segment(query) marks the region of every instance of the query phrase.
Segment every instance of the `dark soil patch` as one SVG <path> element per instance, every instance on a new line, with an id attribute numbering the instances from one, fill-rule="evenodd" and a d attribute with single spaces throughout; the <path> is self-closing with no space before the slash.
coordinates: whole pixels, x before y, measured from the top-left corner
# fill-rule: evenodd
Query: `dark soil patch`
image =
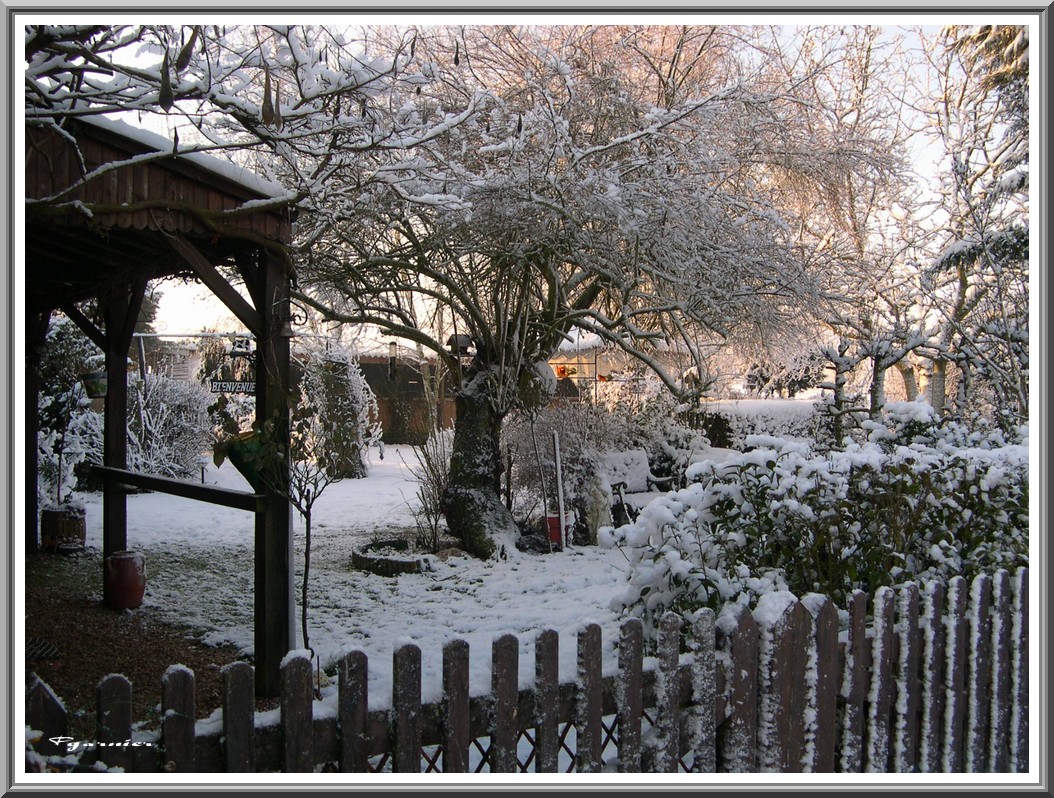
<path id="1" fill-rule="evenodd" d="M 228 663 L 249 659 L 233 647 L 204 645 L 192 630 L 163 622 L 147 607 L 117 612 L 102 605 L 102 560 L 100 551 L 89 549 L 81 553 L 67 555 L 37 554 L 26 558 L 25 624 L 27 677 L 35 672 L 63 701 L 67 709 L 71 736 L 86 740 L 95 740 L 96 689 L 101 679 L 110 674 L 123 674 L 132 684 L 132 723 L 147 729 L 159 729 L 162 675 L 171 664 L 182 664 L 195 673 L 197 718 L 205 718 L 222 705 L 222 667 Z M 276 701 L 258 701 L 258 711 L 278 706 Z"/>

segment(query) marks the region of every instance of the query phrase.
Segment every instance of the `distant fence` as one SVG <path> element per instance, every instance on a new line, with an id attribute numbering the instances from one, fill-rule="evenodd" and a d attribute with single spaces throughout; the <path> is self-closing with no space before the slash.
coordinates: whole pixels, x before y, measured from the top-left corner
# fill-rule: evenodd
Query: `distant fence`
<path id="1" fill-rule="evenodd" d="M 305 656 L 291 655 L 282 665 L 280 710 L 255 714 L 252 667 L 240 662 L 225 667 L 222 723 L 195 722 L 194 673 L 172 665 L 164 675 L 160 733 L 132 735 L 131 684 L 121 675 L 108 676 L 98 686 L 97 747 L 78 756 L 46 760 L 51 770 L 98 770 L 97 762 L 135 772 L 310 772 L 316 770 L 348 772 L 599 772 L 1022 772 L 1028 770 L 1027 569 L 938 583 L 878 589 L 873 600 L 859 592 L 849 600 L 847 630 L 840 632 L 838 613 L 829 598 L 814 596 L 766 605 L 766 611 L 726 607 L 719 617 L 703 609 L 688 624 L 672 612 L 661 619 L 654 656 L 646 656 L 641 622 L 630 618 L 619 629 L 617 673 L 602 674 L 601 627 L 587 624 L 577 635 L 577 675 L 573 683 L 558 683 L 559 636 L 549 629 L 536 639 L 533 687 L 518 689 L 519 640 L 508 634 L 493 641 L 490 694 L 469 696 L 469 644 L 457 639 L 443 647 L 443 700 L 422 704 L 420 649 L 409 643 L 395 650 L 391 708 L 370 710 L 367 705 L 367 656 L 351 651 L 339 662 L 337 705 L 314 702 L 312 665 Z M 27 725 L 41 733 L 34 744 L 39 754 L 66 752 L 65 709 L 44 683 L 37 680 L 27 689 Z M 40 756 L 27 751 L 27 767 L 44 768 Z"/>

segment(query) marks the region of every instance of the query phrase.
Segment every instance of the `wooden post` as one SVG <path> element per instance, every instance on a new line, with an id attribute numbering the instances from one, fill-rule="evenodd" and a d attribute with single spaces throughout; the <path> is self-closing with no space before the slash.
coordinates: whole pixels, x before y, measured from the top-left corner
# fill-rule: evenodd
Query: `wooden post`
<path id="1" fill-rule="evenodd" d="M 146 280 L 140 277 L 126 289 L 113 291 L 106 297 L 100 297 L 105 319 L 105 360 L 108 386 L 105 400 L 103 465 L 110 468 L 127 469 L 127 357 L 146 287 Z M 103 568 L 107 557 L 115 552 L 127 550 L 127 512 L 125 487 L 109 481 L 103 490 Z M 112 604 L 111 588 L 106 579 L 104 569 L 103 590 L 104 603 L 108 606 Z"/>
<path id="2" fill-rule="evenodd" d="M 806 679 L 812 622 L 810 616 L 799 601 L 788 605 L 770 627 L 764 622 L 758 624 L 762 632 L 760 658 L 763 668 L 759 680 L 759 751 L 761 771 L 782 772 L 801 772 L 805 754 L 805 744 L 808 724 L 806 719 L 807 699 Z"/>
<path id="3" fill-rule="evenodd" d="M 826 773 L 835 771 L 837 745 L 837 702 L 841 677 L 839 666 L 839 646 L 838 642 L 839 626 L 836 608 L 828 597 L 811 595 L 802 600 L 812 617 L 816 657 L 816 670 L 815 693 L 813 700 L 816 716 L 812 768 L 813 772 Z"/>
<path id="4" fill-rule="evenodd" d="M 469 661 L 470 651 L 469 644 L 463 640 L 453 640 L 443 646 L 443 691 L 445 736 L 443 746 L 442 769 L 444 773 L 468 773 L 470 737 L 470 722 Z"/>
<path id="5" fill-rule="evenodd" d="M 193 671 L 181 665 L 170 665 L 162 677 L 162 735 L 164 768 L 169 772 L 195 772 L 195 730 L 196 718 L 195 695 L 195 679 Z"/>
<path id="6" fill-rule="evenodd" d="M 341 735 L 340 750 L 340 772 L 368 772 L 368 755 L 366 734 L 368 711 L 368 658 L 364 652 L 356 650 L 348 653 L 340 660 L 339 669 L 338 706 L 338 721 Z"/>
<path id="7" fill-rule="evenodd" d="M 577 749 L 575 759 L 575 767 L 578 772 L 590 773 L 599 772 L 602 764 L 602 697 L 601 628 L 597 623 L 587 623 L 578 633 L 577 669 L 578 687 L 575 706 L 575 727 L 577 734 Z"/>
<path id="8" fill-rule="evenodd" d="M 283 773 L 311 773 L 313 768 L 313 706 L 312 663 L 306 652 L 302 654 L 292 655 L 281 664 L 281 683 L 280 723 L 282 731 Z"/>
<path id="9" fill-rule="evenodd" d="M 294 639 L 294 626 L 291 569 L 291 507 L 287 498 L 276 486 L 287 486 L 289 478 L 288 462 L 270 463 L 263 512 L 256 515 L 255 532 L 255 609 L 256 689 L 259 696 L 277 696 L 279 685 L 279 668 Z M 290 378 L 289 283 L 284 260 L 263 249 L 253 280 L 247 280 L 261 319 L 261 330 L 257 342 L 256 380 L 256 418 L 258 425 L 265 426 L 278 446 L 288 450 L 290 410 L 289 405 Z"/>
<path id="10" fill-rule="evenodd" d="M 128 679 L 118 674 L 110 674 L 99 682 L 97 689 L 96 742 L 99 746 L 95 753 L 95 761 L 104 762 L 107 766 L 127 768 L 130 763 L 130 748 L 125 744 L 131 740 L 132 715 L 132 685 Z"/>
<path id="11" fill-rule="evenodd" d="M 692 639 L 694 658 L 692 668 L 693 698 L 695 705 L 689 712 L 688 736 L 693 754 L 692 772 L 716 773 L 716 713 L 715 652 L 715 616 L 713 610 L 704 607 L 695 614 L 692 625 Z"/>
<path id="12" fill-rule="evenodd" d="M 1014 575 L 1012 582 L 1012 616 L 1013 620 L 1012 639 L 1011 690 L 1013 710 L 1011 714 L 1010 763 L 1011 772 L 1029 772 L 1029 616 L 1029 570 L 1021 567 Z"/>
<path id="13" fill-rule="evenodd" d="M 1010 639 L 1012 625 L 1010 610 L 1011 592 L 1009 571 L 1001 570 L 996 573 L 993 583 L 992 646 L 993 667 L 992 673 L 990 755 L 989 768 L 991 772 L 1003 773 L 1009 771 L 1009 738 L 1011 699 L 1010 685 L 1011 681 Z"/>
<path id="14" fill-rule="evenodd" d="M 69 725 L 68 714 L 64 704 L 51 688 L 34 673 L 31 676 L 26 688 L 26 708 L 25 723 L 28 728 L 41 733 L 41 737 L 34 745 L 35 751 L 45 756 L 68 754 L 68 749 L 62 739 L 68 736 Z M 52 739 L 60 741 L 53 743 Z"/>
<path id="15" fill-rule="evenodd" d="M 921 694 L 920 661 L 921 630 L 920 623 L 920 595 L 918 585 L 908 584 L 900 589 L 897 628 L 898 648 L 895 708 L 895 732 L 893 736 L 893 773 L 911 773 L 919 771 L 918 762 L 920 739 Z"/>
<path id="16" fill-rule="evenodd" d="M 924 665 L 921 675 L 921 708 L 919 770 L 924 773 L 940 773 L 943 738 L 944 692 L 944 674 L 943 659 L 945 644 L 944 612 L 945 592 L 943 583 L 934 581 L 927 586 L 923 602 L 921 654 Z"/>
<path id="17" fill-rule="evenodd" d="M 492 687 L 493 709 L 489 762 L 491 773 L 511 773 L 519 770 L 516 749 L 519 728 L 518 719 L 518 640 L 513 634 L 505 634 L 492 641 Z"/>
<path id="18" fill-rule="evenodd" d="M 862 772 L 865 708 L 869 661 L 867 645 L 866 624 L 867 595 L 857 590 L 850 596 L 848 604 L 849 618 L 848 638 L 842 684 L 841 724 L 842 730 L 839 765 L 840 772 L 857 773 Z"/>
<path id="19" fill-rule="evenodd" d="M 748 773 L 758 772 L 758 748 L 757 744 L 759 631 L 756 622 L 748 609 L 742 605 L 730 605 L 724 609 L 716 630 L 716 645 L 727 659 L 727 702 L 726 719 L 717 729 L 720 769 L 727 772 Z"/>
<path id="20" fill-rule="evenodd" d="M 392 709 L 393 733 L 392 770 L 396 773 L 419 773 L 421 754 L 421 651 L 415 644 L 407 643 L 397 648 L 393 655 L 393 684 Z"/>
<path id="21" fill-rule="evenodd" d="M 536 639 L 534 700 L 535 712 L 535 744 L 536 748 L 535 771 L 541 773 L 556 773 L 558 768 L 560 744 L 559 739 L 559 636 L 556 631 L 549 629 L 541 631 Z"/>
<path id="22" fill-rule="evenodd" d="M 616 704 L 619 735 L 619 752 L 618 761 L 619 773 L 640 773 L 642 764 L 642 715 L 643 691 L 642 686 L 643 674 L 643 626 L 639 618 L 629 618 L 621 624 L 618 654 L 618 679 L 616 691 Z"/>
<path id="23" fill-rule="evenodd" d="M 958 773 L 963 771 L 964 740 L 967 693 L 966 689 L 967 619 L 968 584 L 963 576 L 955 576 L 948 582 L 945 657 L 945 699 L 944 738 L 942 765 L 944 773 Z"/>
<path id="24" fill-rule="evenodd" d="M 251 666 L 244 662 L 229 663 L 222 669 L 223 685 L 223 719 L 224 761 L 226 772 L 230 773 L 255 772 L 255 751 L 254 678 Z"/>
<path id="25" fill-rule="evenodd" d="M 992 579 L 990 575 L 981 573 L 972 581 L 968 616 L 969 654 L 966 659 L 967 673 L 966 732 L 964 750 L 964 769 L 968 772 L 990 772 L 989 759 L 989 731 L 991 719 L 992 667 L 992 649 L 990 607 L 992 595 Z"/>
<path id="26" fill-rule="evenodd" d="M 872 664 L 868 697 L 866 726 L 867 732 L 867 743 L 865 749 L 865 771 L 875 773 L 885 773 L 889 771 L 891 744 L 890 726 L 893 697 L 893 652 L 895 595 L 891 587 L 883 586 L 878 589 L 874 597 L 872 651 L 871 660 Z"/>
<path id="27" fill-rule="evenodd" d="M 649 761 L 646 766 L 660 773 L 676 773 L 680 764 L 681 738 L 678 676 L 682 617 L 673 611 L 667 611 L 660 619 L 658 631 L 655 700 L 655 745 L 648 753 Z"/>

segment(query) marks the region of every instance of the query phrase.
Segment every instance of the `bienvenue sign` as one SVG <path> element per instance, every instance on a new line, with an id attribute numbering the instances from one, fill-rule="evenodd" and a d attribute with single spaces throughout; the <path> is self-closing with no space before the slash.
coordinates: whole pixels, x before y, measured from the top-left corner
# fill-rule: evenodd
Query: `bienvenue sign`
<path id="1" fill-rule="evenodd" d="M 232 393 L 255 394 L 255 382 L 249 381 L 211 381 L 211 393 Z"/>

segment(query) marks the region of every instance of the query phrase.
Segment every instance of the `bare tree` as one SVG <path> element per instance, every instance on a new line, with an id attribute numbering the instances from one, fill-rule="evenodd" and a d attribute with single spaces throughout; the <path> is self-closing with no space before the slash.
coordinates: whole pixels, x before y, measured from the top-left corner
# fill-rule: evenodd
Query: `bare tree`
<path id="1" fill-rule="evenodd" d="M 929 107 L 930 131 L 943 156 L 940 175 L 938 212 L 930 220 L 935 246 L 922 272 L 936 332 L 931 342 L 932 375 L 929 388 L 931 404 L 942 410 L 951 399 L 957 409 L 987 410 L 1005 423 L 1016 424 L 1028 419 L 1028 266 L 1029 236 L 1027 167 L 1029 134 L 1027 117 L 1028 29 L 1015 26 L 996 26 L 973 29 L 953 27 L 943 31 L 930 55 L 936 85 L 935 98 Z M 954 391 L 948 377 L 953 366 L 958 376 Z"/>
<path id="2" fill-rule="evenodd" d="M 485 557 L 516 528 L 498 493 L 500 428 L 506 414 L 547 400 L 546 361 L 573 326 L 592 332 L 652 367 L 673 391 L 684 390 L 676 374 L 666 373 L 656 353 L 676 348 L 699 365 L 705 345 L 751 329 L 774 330 L 797 324 L 819 297 L 808 259 L 815 247 L 796 236 L 798 221 L 771 178 L 777 169 L 804 171 L 818 159 L 837 158 L 844 168 L 862 167 L 850 146 L 835 150 L 805 126 L 795 82 L 757 69 L 758 51 L 736 53 L 731 37 L 721 40 L 727 55 L 690 74 L 678 70 L 690 32 L 676 35 L 669 51 L 656 45 L 655 31 L 620 29 L 482 27 L 432 29 L 417 39 L 416 54 L 447 90 L 436 103 L 457 104 L 490 90 L 481 113 L 418 151 L 428 166 L 339 223 L 321 219 L 300 259 L 304 300 L 332 319 L 370 324 L 432 350 L 457 377 L 457 420 L 445 509 L 449 528 L 472 552 Z M 467 343 L 466 357 L 448 347 L 450 341 Z M 443 307 L 445 324 L 437 325 L 437 307 Z"/>
<path id="3" fill-rule="evenodd" d="M 309 212 L 338 214 L 362 201 L 373 181 L 394 181 L 419 167 L 415 157 L 406 157 L 414 147 L 445 133 L 474 112 L 474 97 L 458 109 L 438 115 L 421 114 L 401 98 L 397 108 L 391 100 L 396 91 L 429 86 L 431 77 L 408 68 L 412 39 L 394 40 L 383 54 L 375 50 L 369 30 L 319 26 L 140 26 L 28 26 L 25 33 L 25 108 L 27 125 L 61 130 L 69 119 L 118 114 L 150 128 L 150 118 L 163 119 L 173 138 L 172 148 L 152 157 L 164 159 L 201 151 L 225 156 L 283 184 L 289 192 L 275 202 L 295 202 Z M 66 193 L 36 200 L 34 204 L 64 203 Z M 120 164 L 111 164 L 83 176 L 85 183 Z"/>

